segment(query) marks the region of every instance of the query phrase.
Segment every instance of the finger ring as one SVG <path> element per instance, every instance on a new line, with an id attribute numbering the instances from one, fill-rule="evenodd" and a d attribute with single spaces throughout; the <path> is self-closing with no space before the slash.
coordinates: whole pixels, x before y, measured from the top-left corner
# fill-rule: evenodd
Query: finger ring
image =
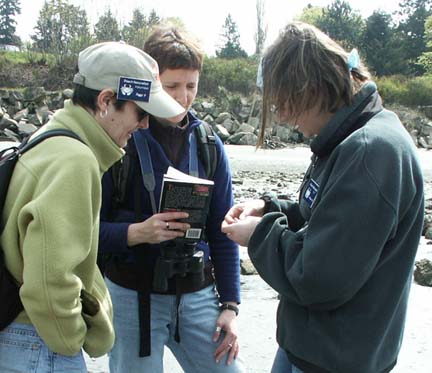
<path id="1" fill-rule="evenodd" d="M 169 230 L 170 228 L 170 226 L 168 222 L 166 222 L 166 229 Z"/>
<path id="2" fill-rule="evenodd" d="M 231 348 L 234 346 L 232 345 L 234 344 L 230 343 L 227 345 Z"/>
<path id="3" fill-rule="evenodd" d="M 216 327 L 216 332 L 221 332 L 222 328 L 219 326 Z"/>

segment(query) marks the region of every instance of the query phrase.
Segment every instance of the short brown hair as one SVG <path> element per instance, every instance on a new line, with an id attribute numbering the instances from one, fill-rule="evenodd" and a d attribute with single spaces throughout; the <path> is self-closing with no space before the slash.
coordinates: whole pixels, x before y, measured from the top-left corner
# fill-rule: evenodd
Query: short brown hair
<path id="1" fill-rule="evenodd" d="M 144 51 L 154 58 L 158 62 L 160 73 L 167 69 L 188 69 L 201 71 L 203 60 L 203 53 L 194 39 L 184 31 L 175 26 L 169 25 L 156 27 L 145 41 L 144 47 Z"/>
<path id="2" fill-rule="evenodd" d="M 265 133 L 265 129 L 273 107 L 286 109 L 295 123 L 298 116 L 308 111 L 318 103 L 322 112 L 336 112 L 343 104 L 350 105 L 354 95 L 369 77 L 369 73 L 361 63 L 355 68 L 349 71 L 347 64 L 349 54 L 338 44 L 314 26 L 299 22 L 288 23 L 274 44 L 269 47 L 263 57 L 262 64 L 263 92 L 263 111 L 262 124 L 258 146 L 263 144 Z"/>

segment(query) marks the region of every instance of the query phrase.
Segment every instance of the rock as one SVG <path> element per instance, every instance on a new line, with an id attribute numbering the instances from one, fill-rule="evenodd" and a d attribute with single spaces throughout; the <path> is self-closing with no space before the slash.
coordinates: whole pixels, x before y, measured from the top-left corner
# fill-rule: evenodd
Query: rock
<path id="1" fill-rule="evenodd" d="M 256 129 L 260 127 L 261 121 L 259 117 L 250 117 L 248 121 L 248 124 L 252 126 L 255 130 Z"/>
<path id="2" fill-rule="evenodd" d="M 255 134 L 251 133 L 245 133 L 240 139 L 238 142 L 239 145 L 256 145 L 257 141 L 257 137 Z"/>
<path id="3" fill-rule="evenodd" d="M 220 124 L 224 123 L 226 119 L 231 119 L 231 114 L 227 112 L 221 112 L 215 120 L 215 123 Z"/>
<path id="4" fill-rule="evenodd" d="M 236 134 L 230 136 L 227 140 L 227 142 L 231 144 L 244 145 L 255 145 L 257 140 L 257 136 L 251 133 L 241 132 L 234 133 Z"/>
<path id="5" fill-rule="evenodd" d="M 423 136 L 420 136 L 418 139 L 418 144 L 419 146 L 427 149 L 431 147 L 430 146 L 427 141 Z"/>
<path id="6" fill-rule="evenodd" d="M 23 94 L 23 98 L 24 100 L 29 102 L 31 101 L 40 103 L 41 101 L 42 103 L 46 96 L 46 92 L 44 88 L 45 87 L 29 87 L 24 89 Z"/>
<path id="7" fill-rule="evenodd" d="M 213 116 L 209 114 L 205 114 L 204 118 L 202 118 L 203 120 L 211 125 L 215 124 L 214 123 L 214 119 Z"/>
<path id="8" fill-rule="evenodd" d="M 230 135 L 226 128 L 219 124 L 214 127 L 216 133 L 220 138 L 224 143 L 227 139 L 228 139 Z"/>
<path id="9" fill-rule="evenodd" d="M 238 128 L 235 123 L 233 119 L 229 118 L 226 118 L 222 124 L 223 127 L 231 134 L 235 133 L 237 128 Z"/>
<path id="10" fill-rule="evenodd" d="M 255 268 L 250 259 L 241 259 L 240 264 L 241 270 L 241 274 L 244 275 L 257 275 L 258 273 Z"/>
<path id="11" fill-rule="evenodd" d="M 420 285 L 432 287 L 432 263 L 430 260 L 426 259 L 422 259 L 422 260 L 416 262 L 415 265 L 414 276 L 414 280 Z"/>
<path id="12" fill-rule="evenodd" d="M 24 109 L 23 109 L 14 114 L 13 119 L 14 120 L 18 122 L 23 119 L 28 117 L 28 109 L 26 108 Z"/>
<path id="13" fill-rule="evenodd" d="M 428 226 L 425 230 L 424 235 L 426 239 L 432 239 L 432 226 Z"/>
<path id="14" fill-rule="evenodd" d="M 0 121 L 0 128 L 1 130 L 10 129 L 16 129 L 18 124 L 17 121 L 10 118 L 8 114 L 4 115 Z"/>
<path id="15" fill-rule="evenodd" d="M 37 127 L 33 124 L 28 122 L 20 121 L 18 124 L 18 129 L 19 133 L 25 135 L 23 136 L 29 135 L 36 131 L 38 127 Z"/>
<path id="16" fill-rule="evenodd" d="M 73 95 L 73 90 L 71 89 L 65 89 L 62 91 L 62 95 L 64 99 L 72 99 Z"/>
<path id="17" fill-rule="evenodd" d="M 254 133 L 255 129 L 255 128 L 250 125 L 246 123 L 242 123 L 239 128 L 238 128 L 236 132 L 243 132 L 250 133 Z"/>

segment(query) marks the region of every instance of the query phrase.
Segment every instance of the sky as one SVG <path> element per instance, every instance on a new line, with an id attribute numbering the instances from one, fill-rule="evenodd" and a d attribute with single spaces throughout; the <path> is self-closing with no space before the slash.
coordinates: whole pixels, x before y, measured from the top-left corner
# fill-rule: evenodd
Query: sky
<path id="1" fill-rule="evenodd" d="M 256 15 L 255 0 L 137 0 L 69 0 L 69 3 L 86 10 L 90 23 L 95 24 L 99 17 L 109 9 L 121 24 L 127 24 L 131 18 L 133 9 L 139 8 L 144 14 L 149 14 L 153 8 L 160 17 L 178 17 L 183 20 L 189 32 L 195 35 L 201 42 L 202 47 L 208 55 L 212 55 L 221 43 L 220 35 L 227 15 L 231 14 L 232 19 L 237 23 L 242 48 L 249 54 L 253 54 L 255 50 L 254 36 L 256 31 Z M 330 4 L 333 0 L 266 0 L 264 20 L 268 27 L 266 45 L 271 44 L 276 38 L 280 30 L 309 4 L 316 6 L 325 6 Z M 20 0 L 21 8 L 21 14 L 16 17 L 17 25 L 17 33 L 24 42 L 29 40 L 43 4 L 45 0 Z M 399 0 L 351 0 L 349 2 L 353 9 L 358 10 L 365 19 L 375 10 L 383 10 L 390 13 L 398 9 Z"/>

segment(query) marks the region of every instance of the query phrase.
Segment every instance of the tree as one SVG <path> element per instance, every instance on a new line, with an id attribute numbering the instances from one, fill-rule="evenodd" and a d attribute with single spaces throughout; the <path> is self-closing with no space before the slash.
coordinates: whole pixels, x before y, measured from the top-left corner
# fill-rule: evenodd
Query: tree
<path id="1" fill-rule="evenodd" d="M 19 0 L 0 0 L 0 44 L 4 44 L 19 45 L 22 43 L 17 35 L 15 35 L 16 27 L 16 22 L 14 18 L 15 14 L 20 14 L 21 10 Z"/>
<path id="2" fill-rule="evenodd" d="M 89 30 L 89 24 L 85 10 L 82 10 L 80 7 L 69 4 L 67 0 L 46 0 L 41 10 L 34 30 L 35 32 L 31 37 L 34 42 L 34 46 L 40 51 L 46 53 L 50 53 L 56 58 L 57 62 L 61 62 L 66 56 L 74 56 L 80 48 L 84 47 L 92 43 L 92 39 Z"/>
<path id="3" fill-rule="evenodd" d="M 324 8 L 317 6 L 313 6 L 309 3 L 302 11 L 302 13 L 298 16 L 294 18 L 295 20 L 313 25 L 317 27 L 320 27 L 320 19 L 323 15 L 323 12 Z"/>
<path id="4" fill-rule="evenodd" d="M 97 41 L 101 42 L 106 41 L 117 41 L 121 40 L 121 35 L 118 23 L 109 8 L 99 19 L 94 28 L 95 33 Z"/>
<path id="5" fill-rule="evenodd" d="M 142 48 L 145 40 L 148 34 L 148 30 L 146 22 L 146 16 L 138 9 L 134 9 L 132 15 L 132 20 L 126 25 L 124 27 L 122 31 L 123 39 L 126 42 L 139 48 Z"/>
<path id="6" fill-rule="evenodd" d="M 223 32 L 221 36 L 223 40 L 223 46 L 216 51 L 216 56 L 222 58 L 230 59 L 239 58 L 243 58 L 247 57 L 247 53 L 241 48 L 239 40 L 240 36 L 238 30 L 236 22 L 232 18 L 229 13 L 226 19 L 223 28 Z"/>
<path id="7" fill-rule="evenodd" d="M 365 54 L 367 63 L 372 72 L 375 72 L 378 76 L 391 75 L 401 73 L 404 69 L 405 64 L 402 57 L 403 53 L 401 49 L 401 44 L 399 41 L 399 37 L 392 25 L 392 19 L 390 14 L 380 11 L 375 11 L 372 15 L 367 18 L 365 25 L 365 29 L 363 34 L 362 49 Z"/>
<path id="8" fill-rule="evenodd" d="M 132 16 L 132 20 L 123 28 L 122 32 L 123 38 L 126 42 L 139 48 L 143 48 L 146 39 L 150 33 L 151 29 L 157 24 L 161 23 L 161 19 L 153 8 L 148 17 L 142 12 L 138 9 L 134 9 Z"/>
<path id="9" fill-rule="evenodd" d="M 340 0 L 335 0 L 335 1 L 325 8 L 324 8 L 322 17 L 318 18 L 318 27 L 329 35 L 333 39 L 339 41 L 345 48 L 350 49 L 354 47 L 359 47 L 364 26 L 363 24 L 363 20 L 361 16 L 358 12 L 353 10 L 348 2 Z"/>
<path id="10" fill-rule="evenodd" d="M 267 34 L 267 25 L 264 26 L 265 10 L 265 0 L 256 0 L 256 4 L 257 26 L 257 30 L 255 34 L 255 56 L 261 56 L 264 46 Z"/>
<path id="11" fill-rule="evenodd" d="M 407 61 L 407 72 L 418 75 L 424 72 L 422 65 L 417 64 L 417 59 L 427 50 L 425 35 L 425 23 L 427 18 L 432 15 L 431 7 L 432 3 L 432 0 L 404 0 L 400 5 L 400 9 L 396 14 L 401 18 L 398 26 L 398 30 L 401 34 L 402 46 L 404 53 L 404 60 Z"/>
<path id="12" fill-rule="evenodd" d="M 425 24 L 425 36 L 427 51 L 422 54 L 419 58 L 418 61 L 426 73 L 427 74 L 432 74 L 432 20 L 432 16 L 430 16 L 426 19 Z"/>

